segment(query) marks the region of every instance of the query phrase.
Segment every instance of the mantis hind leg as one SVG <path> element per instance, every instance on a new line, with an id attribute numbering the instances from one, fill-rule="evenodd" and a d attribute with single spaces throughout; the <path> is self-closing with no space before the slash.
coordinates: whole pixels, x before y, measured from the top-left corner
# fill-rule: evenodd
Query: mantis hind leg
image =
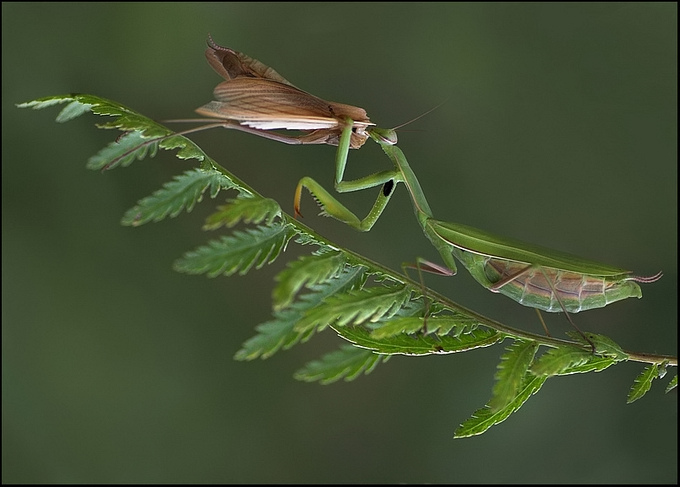
<path id="1" fill-rule="evenodd" d="M 416 269 L 422 293 L 425 309 L 423 320 L 423 334 L 427 334 L 427 319 L 430 314 L 431 303 L 432 301 L 427 295 L 427 289 L 424 281 L 423 272 L 431 273 L 448 277 L 455 275 L 456 271 L 421 258 L 417 258 L 415 264 L 407 263 L 403 263 L 401 267 L 404 274 L 408 276 L 407 269 Z"/>
<path id="2" fill-rule="evenodd" d="M 538 308 L 534 308 L 537 314 L 539 320 L 546 334 L 546 336 L 550 337 L 551 335 L 549 331 L 541 313 L 539 309 Z"/>

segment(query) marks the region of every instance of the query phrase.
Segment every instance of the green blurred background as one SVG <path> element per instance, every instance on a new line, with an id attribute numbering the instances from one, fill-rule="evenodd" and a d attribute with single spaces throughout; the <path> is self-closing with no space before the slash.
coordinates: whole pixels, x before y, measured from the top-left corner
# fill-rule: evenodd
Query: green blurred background
<path id="1" fill-rule="evenodd" d="M 480 437 L 453 441 L 453 430 L 488 399 L 501 346 L 461 355 L 421 358 L 398 357 L 355 382 L 322 386 L 294 381 L 294 371 L 341 343 L 330 331 L 266 361 L 236 362 L 231 357 L 269 316 L 272 279 L 288 259 L 243 277 L 209 279 L 172 272 L 172 261 L 211 237 L 200 230 L 203 219 L 219 202 L 209 200 L 188 215 L 135 229 L 118 225 L 125 210 L 189 166 L 168 154 L 104 174 L 84 170 L 85 161 L 117 134 L 95 129 L 90 115 L 64 125 L 53 122 L 58 110 L 17 110 L 15 103 L 55 94 L 84 91 L 115 100 L 157 119 L 193 116 L 193 110 L 208 101 L 219 79 L 202 56 L 207 35 L 272 66 L 295 84 L 323 98 L 364 107 L 379 126 L 395 126 L 445 101 L 442 107 L 400 132 L 400 145 L 417 172 L 436 216 L 557 248 L 648 274 L 665 271 L 662 281 L 644 287 L 645 297 L 575 316 L 581 328 L 609 335 L 630 351 L 677 354 L 677 4 L 379 4 L 375 3 L 269 4 L 70 4 L 2 3 L 2 339 L 3 368 L 2 481 L 7 483 L 104 482 L 508 482 L 672 483 L 677 481 L 677 393 L 663 394 L 666 379 L 635 404 L 625 405 L 627 390 L 643 366 L 631 362 L 600 373 L 554 379 L 518 413 Z M 292 147 L 239 133 L 213 130 L 192 136 L 214 158 L 288 210 L 297 179 L 308 174 L 331 187 L 334 153 L 332 147 Z M 359 234 L 330 219 L 316 219 L 312 199 L 304 200 L 306 222 L 336 241 L 396 269 L 416 256 L 438 259 L 418 227 L 403 187 L 371 233 Z M 466 273 L 450 279 L 430 277 L 428 283 L 460 303 L 510 325 L 540 331 L 534 312 L 478 287 Z M 350 153 L 350 178 L 389 167 L 377 145 Z M 342 197 L 352 209 L 365 214 L 376 194 L 372 191 Z M 568 328 L 563 317 L 549 316 L 551 329 L 559 336 Z"/>

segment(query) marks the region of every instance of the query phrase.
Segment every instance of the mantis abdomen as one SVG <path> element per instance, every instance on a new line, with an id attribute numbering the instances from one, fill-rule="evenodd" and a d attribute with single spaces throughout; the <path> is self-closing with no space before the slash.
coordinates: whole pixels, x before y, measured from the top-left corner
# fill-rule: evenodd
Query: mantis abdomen
<path id="1" fill-rule="evenodd" d="M 454 255 L 480 284 L 494 292 L 500 293 L 523 305 L 550 312 L 566 312 L 573 313 L 603 307 L 611 303 L 631 297 L 641 298 L 642 294 L 639 285 L 632 278 L 625 274 L 613 276 L 598 276 L 541 266 L 473 253 L 454 247 L 452 251 Z"/>

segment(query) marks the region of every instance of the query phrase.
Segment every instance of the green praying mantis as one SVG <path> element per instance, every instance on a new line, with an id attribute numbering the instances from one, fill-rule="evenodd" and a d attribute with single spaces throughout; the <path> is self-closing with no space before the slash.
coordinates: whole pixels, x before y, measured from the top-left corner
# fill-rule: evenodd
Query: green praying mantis
<path id="1" fill-rule="evenodd" d="M 306 187 L 313 195 L 325 213 L 359 230 L 369 227 L 375 222 L 375 210 L 382 211 L 398 182 L 405 185 L 412 201 L 416 217 L 424 233 L 439 253 L 446 267 L 425 262 L 425 269 L 447 275 L 455 275 L 457 271 L 456 258 L 482 286 L 494 292 L 500 293 L 523 305 L 550 312 L 574 313 L 600 307 L 630 297 L 642 297 L 638 283 L 649 283 L 660 279 L 662 272 L 650 277 L 635 276 L 629 271 L 582 258 L 566 253 L 498 236 L 466 225 L 446 222 L 435 219 L 420 184 L 402 151 L 396 146 L 397 138 L 394 130 L 370 128 L 368 132 L 394 164 L 394 169 L 363 178 L 351 187 L 365 188 L 382 185 L 383 189 L 370 214 L 361 221 L 317 183 L 309 178 L 302 178 L 296 190 L 296 212 L 299 212 L 299 200 L 302 187 Z M 342 174 L 342 167 L 336 172 Z"/>
<path id="2" fill-rule="evenodd" d="M 425 235 L 439 252 L 446 267 L 424 263 L 424 269 L 452 276 L 457 272 L 456 259 L 467 269 L 477 282 L 491 291 L 503 294 L 523 305 L 550 312 L 564 312 L 570 321 L 568 314 L 605 306 L 610 303 L 631 297 L 641 297 L 640 283 L 650 283 L 660 279 L 662 272 L 650 277 L 633 276 L 632 272 L 553 250 L 497 236 L 465 225 L 445 222 L 435 219 L 416 176 L 397 144 L 396 130 L 376 128 L 362 108 L 323 100 L 297 88 L 268 66 L 241 53 L 218 45 L 210 37 L 206 58 L 215 71 L 225 79 L 214 90 L 215 100 L 195 110 L 209 119 L 181 121 L 208 121 L 212 123 L 183 133 L 217 127 L 234 129 L 289 144 L 327 144 L 337 146 L 335 165 L 335 191 L 342 193 L 380 187 L 376 201 L 366 217 L 361 219 L 349 210 L 318 183 L 309 177 L 302 178 L 295 191 L 294 208 L 296 216 L 301 216 L 300 205 L 303 187 L 313 195 L 324 213 L 360 231 L 369 231 L 385 209 L 398 183 L 405 185 L 411 198 L 416 217 Z M 351 181 L 343 180 L 349 149 L 359 149 L 369 137 L 379 144 L 393 164 L 394 168 Z M 276 129 L 299 130 L 303 135 L 293 136 L 270 131 Z"/>

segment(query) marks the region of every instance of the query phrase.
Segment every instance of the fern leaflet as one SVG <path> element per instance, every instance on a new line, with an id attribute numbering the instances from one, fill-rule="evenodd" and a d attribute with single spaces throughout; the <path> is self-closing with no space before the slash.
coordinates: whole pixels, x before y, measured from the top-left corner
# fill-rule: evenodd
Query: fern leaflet
<path id="1" fill-rule="evenodd" d="M 455 431 L 454 438 L 463 438 L 481 434 L 493 426 L 507 419 L 511 414 L 517 410 L 534 394 L 540 389 L 547 379 L 547 376 L 539 377 L 527 372 L 522 387 L 512 401 L 500 409 L 495 411 L 491 407 L 486 406 L 478 410 Z"/>
<path id="2" fill-rule="evenodd" d="M 220 190 L 234 187 L 233 182 L 219 172 L 214 170 L 205 171 L 198 169 L 194 169 L 174 178 L 171 182 L 165 184 L 163 188 L 140 200 L 136 206 L 127 211 L 122 220 L 123 225 L 139 226 L 150 221 L 158 222 L 168 216 L 174 218 L 184 210 L 190 212 L 196 203 L 200 202 L 205 191 L 209 186 L 211 189 L 210 194 L 211 198 L 215 198 Z"/>
<path id="3" fill-rule="evenodd" d="M 495 330 L 483 329 L 476 329 L 457 337 L 449 336 L 423 335 L 419 334 L 413 335 L 402 334 L 377 340 L 373 338 L 370 331 L 362 327 L 332 327 L 338 335 L 359 347 L 369 349 L 381 354 L 390 355 L 396 354 L 414 356 L 436 354 L 446 354 L 466 351 L 490 346 L 503 339 L 503 335 Z"/>
<path id="4" fill-rule="evenodd" d="M 310 256 L 303 256 L 292 262 L 281 272 L 275 277 L 278 282 L 273 291 L 273 306 L 275 310 L 287 307 L 293 300 L 303 286 L 309 287 L 338 275 L 344 268 L 346 260 L 341 252 L 324 252 L 319 254 Z"/>
<path id="5" fill-rule="evenodd" d="M 381 362 L 386 362 L 390 357 L 376 354 L 370 351 L 354 347 L 350 345 L 344 345 L 339 350 L 326 354 L 319 360 L 310 362 L 303 368 L 296 372 L 294 376 L 296 379 L 309 382 L 318 381 L 322 384 L 329 384 L 341 379 L 348 381 L 353 380 L 363 373 L 368 374 Z"/>
<path id="6" fill-rule="evenodd" d="M 291 306 L 283 310 L 274 312 L 275 320 L 267 322 L 257 327 L 258 334 L 246 341 L 234 357 L 238 360 L 251 360 L 258 357 L 267 358 L 272 355 L 282 347 L 287 348 L 302 340 L 308 339 L 317 330 L 313 328 L 303 331 L 296 330 L 295 325 L 307 311 L 319 305 L 325 299 L 330 296 L 341 293 L 358 285 L 363 282 L 365 269 L 359 266 L 347 267 L 337 276 L 320 283 L 310 286 L 310 292 L 303 295 Z"/>
<path id="7" fill-rule="evenodd" d="M 659 375 L 659 364 L 652 364 L 645 368 L 642 373 L 637 376 L 628 395 L 627 402 L 629 404 L 643 397 L 651 388 L 652 383 Z"/>
<path id="8" fill-rule="evenodd" d="M 248 224 L 259 224 L 266 220 L 266 225 L 271 225 L 275 218 L 283 216 L 281 210 L 277 202 L 268 198 L 255 197 L 251 195 L 244 195 L 236 199 L 229 201 L 227 205 L 219 206 L 216 212 L 208 217 L 203 228 L 205 230 L 214 230 L 224 226 L 230 228 L 242 221 Z"/>
<path id="9" fill-rule="evenodd" d="M 268 263 L 272 263 L 284 249 L 289 240 L 297 233 L 293 226 L 287 224 L 283 225 L 262 226 L 244 231 L 235 231 L 232 236 L 224 236 L 217 240 L 210 241 L 208 245 L 186 253 L 184 257 L 176 261 L 174 268 L 178 271 L 193 274 L 206 274 L 210 277 L 215 277 L 222 274 L 229 276 L 237 272 L 244 276 L 253 266 L 258 269 Z"/>
<path id="10" fill-rule="evenodd" d="M 372 338 L 379 339 L 391 337 L 403 333 L 412 334 L 422 330 L 439 335 L 446 335 L 459 336 L 472 330 L 478 325 L 478 321 L 464 314 L 455 312 L 450 315 L 437 315 L 428 317 L 408 316 L 399 317 L 391 320 L 377 328 L 374 329 L 371 333 Z"/>
<path id="11" fill-rule="evenodd" d="M 492 412 L 496 412 L 502 409 L 514 400 L 524 381 L 527 376 L 527 371 L 533 360 L 538 347 L 538 342 L 517 340 L 507 348 L 507 353 L 503 355 L 497 368 L 497 372 L 495 377 L 496 381 L 493 388 L 493 393 L 488 405 Z"/>
<path id="12" fill-rule="evenodd" d="M 349 324 L 358 325 L 368 321 L 376 321 L 383 317 L 393 316 L 410 297 L 411 291 L 404 286 L 377 286 L 369 288 L 365 288 L 330 297 L 306 314 L 295 327 L 300 331 L 315 327 L 322 329 L 331 324 L 338 326 L 345 326 Z"/>

